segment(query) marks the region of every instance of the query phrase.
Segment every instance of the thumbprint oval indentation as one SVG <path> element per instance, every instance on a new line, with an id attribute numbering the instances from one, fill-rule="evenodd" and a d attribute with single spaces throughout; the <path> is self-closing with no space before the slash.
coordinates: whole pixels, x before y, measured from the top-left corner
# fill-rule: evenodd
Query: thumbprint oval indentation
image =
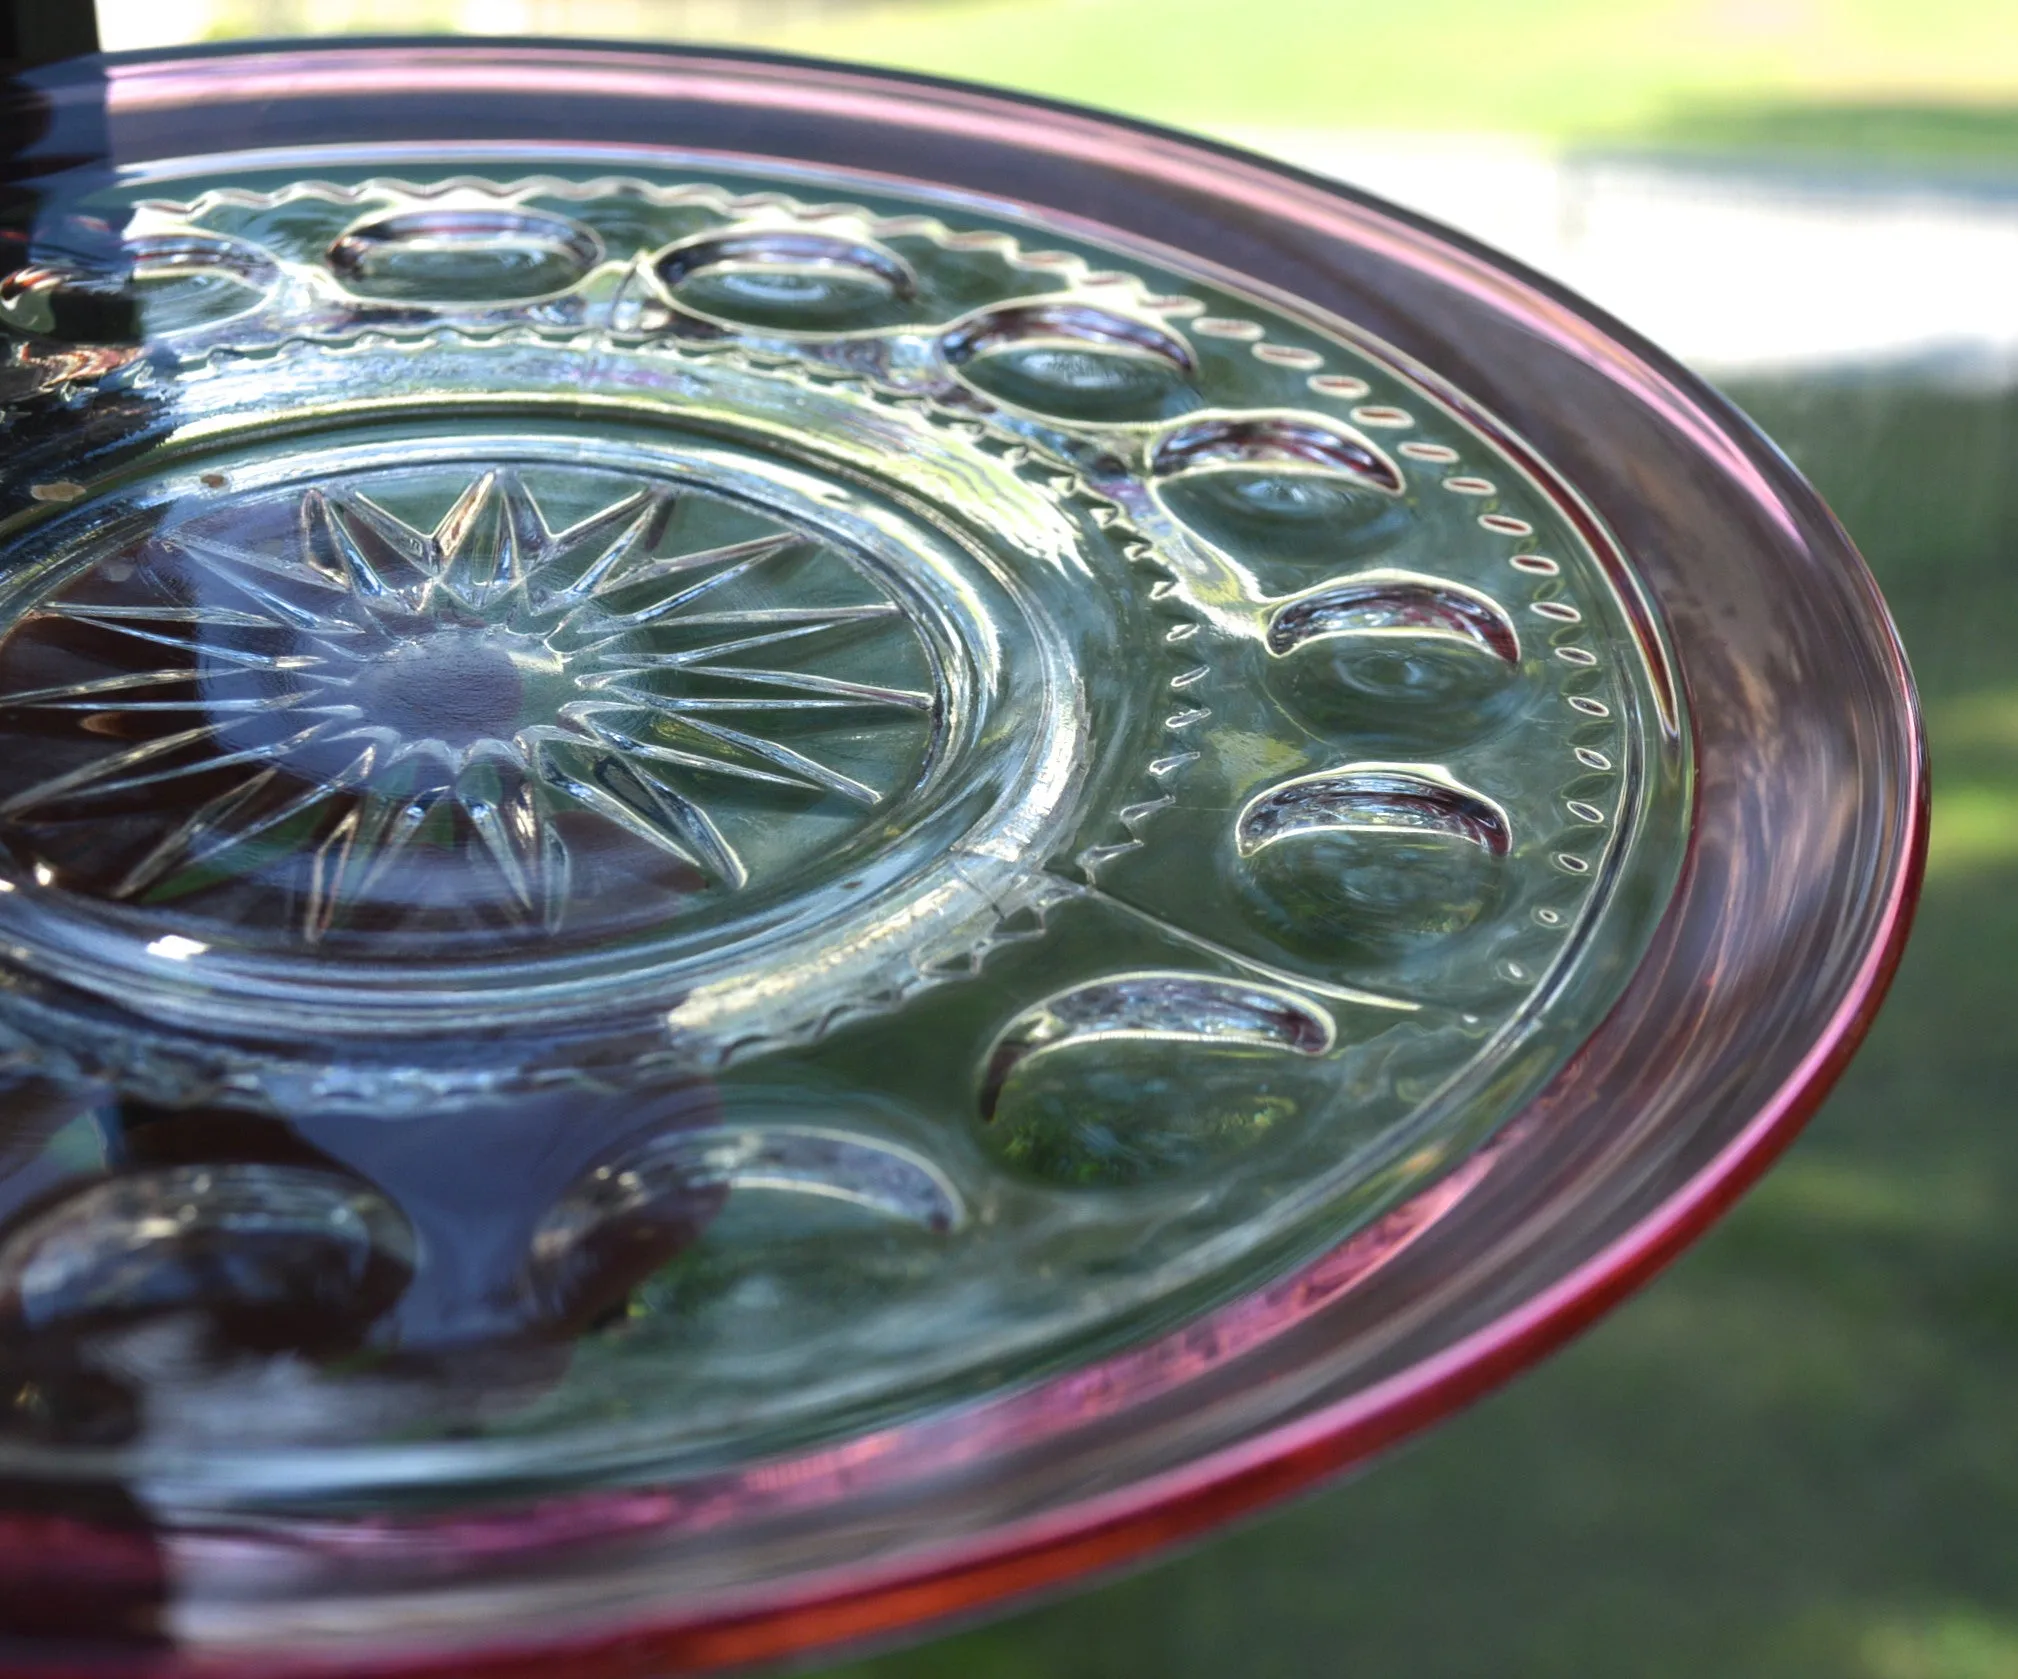
<path id="1" fill-rule="evenodd" d="M 1391 546 L 1407 529 L 1412 516 L 1403 475 L 1389 457 L 1355 429 L 1317 414 L 1201 414 L 1169 428 L 1150 452 L 1156 494 L 1173 516 L 1242 563 L 1267 569 L 1277 561 L 1295 567 L 1292 578 Z"/>
<path id="2" fill-rule="evenodd" d="M 178 232 L 130 237 L 121 243 L 115 260 L 103 266 L 25 265 L 0 279 L 0 322 L 30 333 L 74 343 L 133 343 L 199 328 L 243 314 L 259 305 L 279 280 L 279 269 L 264 252 L 242 241 L 206 232 Z"/>
<path id="3" fill-rule="evenodd" d="M 994 1041 L 983 1068 L 979 1101 L 984 1147 L 1017 1172 L 1062 1187 L 1115 1187 L 1155 1181 L 1243 1149 L 1296 1118 L 1315 1094 L 1308 1068 L 1333 1048 L 1338 1031 L 1330 1015 L 1313 1002 L 1281 987 L 1179 971 L 1142 971 L 1095 980 L 1064 991 L 1017 1015 Z"/>
<path id="4" fill-rule="evenodd" d="M 1152 454 L 1152 470 L 1161 477 L 1215 469 L 1259 469 L 1341 475 L 1396 496 L 1406 488 L 1402 475 L 1391 459 L 1358 432 L 1321 416 L 1292 413 L 1206 416 L 1177 427 L 1159 441 Z"/>
<path id="5" fill-rule="evenodd" d="M 537 1317 L 550 1324 L 580 1330 L 600 1323 L 657 1272 L 706 1237 L 745 1248 L 785 1245 L 805 1235 L 831 1235 L 838 1217 L 842 1229 L 906 1228 L 937 1236 L 959 1228 L 967 1218 L 961 1195 L 944 1172 L 918 1152 L 883 1139 L 821 1125 L 766 1123 L 701 1127 L 662 1134 L 583 1176 L 554 1204 L 533 1231 L 525 1284 Z M 745 1205 L 758 1203 L 765 1211 L 753 1216 Z M 739 1226 L 725 1239 L 724 1220 Z"/>
<path id="6" fill-rule="evenodd" d="M 1190 347 L 1179 337 L 1150 322 L 1080 303 L 1014 303 L 986 310 L 955 323 L 940 339 L 942 355 L 964 381 L 993 398 L 1045 416 L 1088 423 L 1125 424 L 1160 421 L 1197 405 L 1191 381 L 1196 366 Z"/>
<path id="7" fill-rule="evenodd" d="M 1398 571 L 1378 571 L 1332 581 L 1280 605 L 1270 619 L 1267 638 L 1270 652 L 1288 655 L 1314 640 L 1344 635 L 1393 634 L 1434 637 L 1458 642 L 1511 665 L 1519 662 L 1519 637 L 1510 616 L 1487 596 L 1441 579 Z"/>
<path id="8" fill-rule="evenodd" d="M 722 321 L 788 332 L 826 332 L 869 329 L 900 323 L 918 292 L 916 276 L 902 258 L 879 244 L 811 231 L 752 229 L 703 236 L 675 245 L 661 255 L 654 265 L 662 285 L 684 307 Z"/>
<path id="9" fill-rule="evenodd" d="M 0 1249 L 0 1317 L 33 1334 L 74 1334 L 172 1316 L 204 1319 L 220 1352 L 329 1352 L 353 1346 L 411 1280 L 417 1252 L 411 1228 L 386 1198 L 359 1181 L 326 1170 L 261 1164 L 183 1165 L 121 1175 L 93 1185 L 22 1225 Z"/>
<path id="10" fill-rule="evenodd" d="M 1431 718 L 1437 725 L 1476 730 L 1517 674 L 1522 648 L 1511 616 L 1485 593 L 1433 576 L 1383 569 L 1335 579 L 1278 603 L 1269 616 L 1264 640 L 1287 698 L 1308 716 L 1374 726 L 1377 732 L 1407 731 Z"/>
<path id="11" fill-rule="evenodd" d="M 1389 950 L 1450 936 L 1479 920 L 1497 898 L 1513 836 L 1502 807 L 1430 765 L 1362 763 L 1292 779 L 1253 797 L 1238 815 L 1232 836 L 1236 884 L 1270 933 L 1288 948 L 1322 955 L 1353 947 Z"/>
<path id="12" fill-rule="evenodd" d="M 374 218 L 344 232 L 328 248 L 326 263 L 352 292 L 381 300 L 420 303 L 477 303 L 517 301 L 561 292 L 580 281 L 602 257 L 602 243 L 591 229 L 561 216 L 515 207 L 442 205 Z"/>

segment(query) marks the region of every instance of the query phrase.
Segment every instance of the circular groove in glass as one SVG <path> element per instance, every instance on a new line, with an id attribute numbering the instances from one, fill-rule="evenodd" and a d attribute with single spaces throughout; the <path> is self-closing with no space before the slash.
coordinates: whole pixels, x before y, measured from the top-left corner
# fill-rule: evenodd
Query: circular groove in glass
<path id="1" fill-rule="evenodd" d="M 52 592 L 25 602 L 0 647 L 5 703 L 24 726 L 0 801 L 27 870 L 58 871 L 70 891 L 268 930 L 279 944 L 437 949 L 471 926 L 492 937 L 560 935 L 609 905 L 575 874 L 600 866 L 654 901 L 653 916 L 762 885 L 850 832 L 834 811 L 854 807 L 858 825 L 927 770 L 952 701 L 931 641 L 874 573 L 821 536 L 675 482 L 527 463 L 562 515 L 550 516 L 519 466 L 487 467 L 478 461 L 383 468 L 187 505 L 94 532 L 81 559 L 63 552 Z M 604 830 L 571 846 L 562 813 Z M 840 728 L 848 768 L 815 753 Z M 611 859 L 624 840 L 660 866 Z"/>

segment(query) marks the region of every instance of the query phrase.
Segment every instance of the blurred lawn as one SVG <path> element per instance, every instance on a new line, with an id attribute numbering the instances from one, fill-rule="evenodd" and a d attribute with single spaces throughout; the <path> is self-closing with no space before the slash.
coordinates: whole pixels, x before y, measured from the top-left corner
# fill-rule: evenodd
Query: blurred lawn
<path id="1" fill-rule="evenodd" d="M 860 19 L 797 27 L 776 36 L 796 48 L 995 82 L 1195 127 L 1238 125 L 1514 131 L 1568 138 L 1712 130 L 1755 103 L 1777 111 L 1877 102 L 1914 111 L 1963 101 L 1988 105 L 1982 124 L 1940 122 L 1912 132 L 1917 145 L 2010 148 L 2018 128 L 2000 110 L 2018 90 L 2018 5 L 2009 0 L 1409 0 L 915 0 Z M 1864 138 L 1862 127 L 1838 122 L 1839 138 Z"/>
<path id="2" fill-rule="evenodd" d="M 2018 0 L 1362 0 L 884 0 L 858 9 L 833 1 L 790 0 L 98 0 L 112 45 L 162 29 L 217 38 L 343 30 L 522 32 L 746 42 L 998 83 L 1195 128 L 1274 127 L 1516 132 L 1564 140 L 1618 140 L 1867 149 L 1922 156 L 2010 157 L 2018 148 Z"/>
<path id="3" fill-rule="evenodd" d="M 1749 386 L 1734 393 L 1811 475 L 1867 551 L 1912 651 L 1931 723 L 1938 786 L 1935 864 L 1901 979 L 1867 1047 L 1804 1140 L 1716 1232 L 1653 1288 L 1539 1372 L 1361 1478 L 1145 1574 L 974 1632 L 839 1670 L 835 1679 L 1313 1679 L 1366 1674 L 1438 1679 L 2018 1679 L 2018 1032 L 2018 662 L 2018 394 L 1965 394 L 1909 383 L 1815 378 Z"/>

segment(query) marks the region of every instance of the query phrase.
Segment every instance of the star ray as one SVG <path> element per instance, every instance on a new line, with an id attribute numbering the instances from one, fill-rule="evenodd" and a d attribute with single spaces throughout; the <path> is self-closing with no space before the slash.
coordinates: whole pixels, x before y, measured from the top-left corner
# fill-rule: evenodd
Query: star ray
<path id="1" fill-rule="evenodd" d="M 748 880 L 746 866 L 702 808 L 613 752 L 593 753 L 587 780 L 570 774 L 551 751 L 542 753 L 542 766 L 560 790 L 645 840 L 698 867 L 729 889 L 740 889 Z"/>
<path id="2" fill-rule="evenodd" d="M 804 693 L 842 699 L 858 704 L 927 713 L 934 709 L 934 696 L 920 691 L 885 687 L 807 672 L 725 666 L 694 665 L 686 668 L 686 674 L 749 682 L 762 686 L 780 687 Z"/>
<path id="3" fill-rule="evenodd" d="M 318 723 L 281 742 L 246 748 L 189 763 L 131 775 L 123 774 L 175 751 L 214 742 L 235 724 L 228 719 L 133 746 L 34 785 L 0 805 L 0 816 L 15 816 L 64 798 L 102 797 L 278 756 L 298 748 L 333 726 L 327 722 Z"/>
<path id="4" fill-rule="evenodd" d="M 403 739 L 388 757 L 389 766 L 420 764 L 433 765 L 439 773 L 452 775 L 458 766 L 461 754 L 446 741 L 436 736 L 417 740 Z"/>
<path id="5" fill-rule="evenodd" d="M 123 700 L 116 703 L 116 714 L 192 711 L 211 713 L 246 713 L 269 714 L 292 708 L 309 697 L 305 692 L 248 698 L 216 698 L 196 696 L 187 699 L 148 701 Z M 106 712 L 113 709 L 102 698 L 93 700 L 6 702 L 21 709 L 93 712 Z M 311 711 L 319 712 L 331 708 L 311 707 Z"/>
<path id="6" fill-rule="evenodd" d="M 86 623 L 116 625 L 132 621 L 277 629 L 286 627 L 267 616 L 228 608 L 169 604 L 105 605 L 90 603 L 58 603 L 39 609 L 38 615 L 58 617 Z"/>
<path id="7" fill-rule="evenodd" d="M 928 694 L 800 673 L 691 667 L 688 673 L 751 681 L 761 686 L 782 686 L 807 697 L 789 698 L 767 694 L 752 696 L 684 695 L 669 696 L 614 681 L 598 681 L 593 691 L 630 702 L 642 708 L 670 715 L 692 710 L 745 710 L 760 711 L 893 709 L 923 713 L 933 710 L 933 697 Z"/>
<path id="8" fill-rule="evenodd" d="M 608 615 L 604 623 L 633 628 L 655 623 L 680 612 L 691 601 L 747 574 L 774 558 L 804 544 L 805 539 L 795 533 L 785 532 L 697 555 L 684 556 L 675 561 L 660 561 L 619 577 L 600 592 L 606 594 L 664 576 L 690 572 L 712 564 L 720 567 L 686 588 L 628 613 Z"/>
<path id="9" fill-rule="evenodd" d="M 680 627 L 812 624 L 824 625 L 901 617 L 901 608 L 893 601 L 845 606 L 793 608 L 760 608 L 725 610 L 720 612 L 683 614 L 680 619 Z"/>
<path id="10" fill-rule="evenodd" d="M 308 530 L 311 554 L 325 549 L 333 561 L 331 572 L 348 579 L 352 596 L 370 612 L 402 616 L 413 611 L 407 590 L 427 582 L 432 574 L 426 564 L 424 546 L 409 527 L 362 495 L 332 497 L 313 487 L 303 497 L 303 514 Z M 404 585 L 397 579 L 407 573 Z"/>
<path id="11" fill-rule="evenodd" d="M 497 477 L 500 502 L 499 537 L 502 556 L 500 570 L 502 583 L 508 591 L 525 597 L 533 576 L 551 549 L 554 539 L 535 501 L 514 472 L 501 471 Z"/>
<path id="12" fill-rule="evenodd" d="M 788 698 L 773 696 L 739 697 L 671 697 L 651 695 L 636 690 L 618 689 L 609 692 L 625 697 L 632 707 L 668 717 L 677 717 L 694 712 L 740 712 L 791 715 L 801 713 L 856 713 L 873 702 L 836 698 Z"/>
<path id="13" fill-rule="evenodd" d="M 850 627 L 864 620 L 828 613 L 814 619 L 767 632 L 676 652 L 628 655 L 621 662 L 621 668 L 606 674 L 622 674 L 631 670 L 684 668 L 729 655 L 798 640 L 834 629 Z"/>
<path id="14" fill-rule="evenodd" d="M 25 690 L 0 696 L 0 708 L 21 709 L 38 708 L 53 702 L 76 700 L 91 702 L 94 698 L 172 684 L 192 684 L 198 679 L 194 668 L 174 668 L 123 674 Z M 99 709 L 97 705 L 87 704 L 81 709 Z"/>
<path id="15" fill-rule="evenodd" d="M 302 922 L 303 938 L 313 946 L 326 936 L 347 902 L 342 886 L 353 870 L 360 832 L 366 816 L 366 803 L 361 801 L 345 811 L 331 831 L 316 848 L 311 861 L 307 903 Z"/>
<path id="16" fill-rule="evenodd" d="M 177 533 L 171 540 L 191 557 L 204 563 L 205 572 L 269 614 L 274 626 L 306 634 L 339 659 L 355 656 L 342 643 L 365 633 L 365 626 L 339 618 L 326 608 L 319 610 L 301 605 L 246 573 L 250 571 L 323 589 L 338 588 L 312 564 L 286 568 L 265 559 Z"/>
<path id="17" fill-rule="evenodd" d="M 324 591 L 349 594 L 347 585 L 312 564 L 260 555 L 183 528 L 158 534 L 156 540 L 208 565 L 235 587 L 245 588 L 229 567 L 261 573 L 281 581 L 307 585 Z M 299 627 L 306 627 L 316 619 L 308 610 L 283 601 L 269 602 L 263 594 L 255 597 L 286 615 L 306 614 Z"/>
<path id="18" fill-rule="evenodd" d="M 192 848 L 214 833 L 229 817 L 254 799 L 277 779 L 280 772 L 276 765 L 257 772 L 244 781 L 203 803 L 134 865 L 112 889 L 112 896 L 123 899 L 136 896 L 168 873 Z"/>
<path id="19" fill-rule="evenodd" d="M 296 654 L 266 654 L 150 631 L 139 626 L 139 622 L 121 619 L 91 620 L 96 627 L 127 637 L 251 668 L 278 670 L 302 669 L 324 663 L 319 656 Z M 44 610 L 36 616 L 79 616 L 74 614 L 59 614 Z"/>
<path id="20" fill-rule="evenodd" d="M 488 856 L 508 886 L 518 907 L 530 916 L 535 915 L 551 930 L 564 910 L 571 863 L 560 835 L 546 819 L 541 796 L 518 749 L 495 741 L 479 752 L 456 780 L 455 800 Z"/>
<path id="21" fill-rule="evenodd" d="M 484 474 L 462 494 L 426 540 L 439 587 L 471 608 L 483 608 L 495 594 L 511 585 L 514 573 L 514 547 L 508 527 L 504 472 L 494 471 Z"/>
<path id="22" fill-rule="evenodd" d="M 546 931 L 556 931 L 563 921 L 572 886 L 572 858 L 559 827 L 551 820 L 544 791 L 529 775 L 521 780 L 503 805 L 506 832 L 518 847 L 536 887 L 531 904 Z"/>
<path id="23" fill-rule="evenodd" d="M 572 606 L 593 597 L 601 587 L 620 584 L 623 570 L 641 550 L 647 554 L 660 538 L 675 501 L 670 493 L 661 489 L 639 490 L 553 537 L 554 556 L 546 563 L 551 570 L 572 554 L 608 538 L 602 551 L 580 574 L 553 592 L 551 603 Z"/>
<path id="24" fill-rule="evenodd" d="M 205 804 L 157 847 L 115 889 L 115 896 L 130 897 L 167 878 L 199 869 L 325 802 L 369 777 L 378 749 L 368 746 L 346 768 L 321 778 L 247 820 L 234 821 L 259 807 L 260 795 L 280 775 L 277 767 L 255 776 L 240 787 Z"/>
<path id="25" fill-rule="evenodd" d="M 708 738 L 740 749 L 775 767 L 793 773 L 863 805 L 873 807 L 882 797 L 875 790 L 856 780 L 780 743 L 693 716 L 682 719 L 684 725 Z"/>
<path id="26" fill-rule="evenodd" d="M 481 531 L 486 515 L 492 511 L 498 498 L 499 472 L 493 471 L 484 474 L 468 487 L 438 522 L 429 539 L 437 569 L 445 569 L 468 551 Z"/>
<path id="27" fill-rule="evenodd" d="M 396 800 L 387 800 L 382 808 L 376 809 L 370 844 L 362 848 L 369 861 L 357 883 L 355 895 L 361 897 L 369 893 L 399 861 L 434 813 L 451 795 L 444 787 L 428 787 Z"/>
<path id="28" fill-rule="evenodd" d="M 818 785 L 800 776 L 785 775 L 715 756 L 644 741 L 603 720 L 596 712 L 604 710 L 627 712 L 637 708 L 626 705 L 599 706 L 593 701 L 567 707 L 569 719 L 587 732 L 586 737 L 562 730 L 552 731 L 561 744 L 592 748 L 608 748 L 680 768 L 704 771 L 801 792 L 818 792 Z"/>

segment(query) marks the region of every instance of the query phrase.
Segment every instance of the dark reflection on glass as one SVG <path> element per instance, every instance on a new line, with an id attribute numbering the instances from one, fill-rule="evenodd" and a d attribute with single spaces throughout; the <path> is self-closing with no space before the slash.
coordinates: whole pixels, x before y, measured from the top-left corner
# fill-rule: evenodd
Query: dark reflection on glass
<path id="1" fill-rule="evenodd" d="M 144 1505 L 120 1485 L 0 1476 L 0 1655 L 18 1639 L 35 1651 L 164 1645 L 167 1568 Z M 117 234 L 109 227 L 48 228 L 42 215 L 48 185 L 106 171 L 103 100 L 68 101 L 59 114 L 31 76 L 15 69 L 0 77 L 0 298 L 19 290 L 38 264 L 78 259 L 116 262 Z M 24 1440 L 75 1446 L 118 1446 L 131 1439 L 139 1426 L 135 1393 L 119 1373 L 94 1367 L 70 1334 L 19 1336 L 0 1328 L 0 1444 Z M 0 59 L 16 65 L 95 49 L 90 6 L 12 6 L 0 16 L 0 29 L 17 33 L 0 41 Z M 74 1118 L 72 1104 L 18 1080 L 0 1091 L 0 1119 L 10 1160 Z M 90 296 L 83 334 L 99 341 L 131 342 L 138 334 L 132 305 L 119 294 Z M 0 384 L 11 399 L 22 375 L 12 363 L 0 369 Z"/>

